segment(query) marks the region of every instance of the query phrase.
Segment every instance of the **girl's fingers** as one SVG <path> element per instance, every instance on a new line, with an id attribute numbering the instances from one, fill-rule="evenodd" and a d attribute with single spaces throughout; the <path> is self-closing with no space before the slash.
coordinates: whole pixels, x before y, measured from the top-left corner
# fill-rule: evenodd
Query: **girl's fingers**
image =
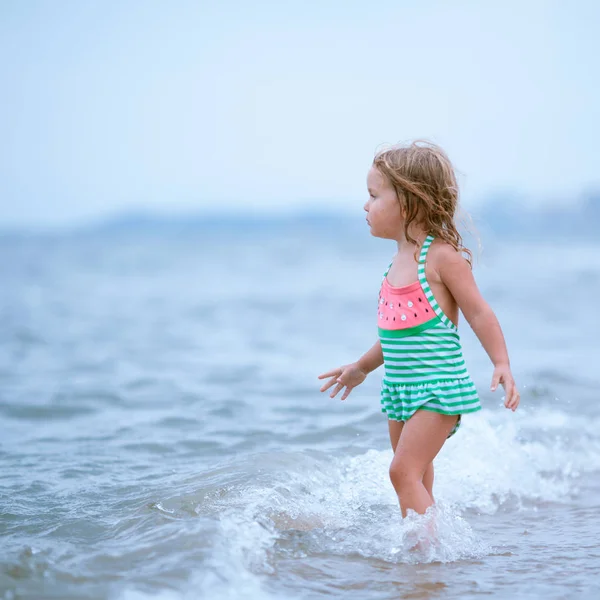
<path id="1" fill-rule="evenodd" d="M 321 390 L 319 391 L 323 392 L 330 388 L 330 387 L 336 383 L 336 379 L 337 378 L 333 377 L 319 389 Z"/>
<path id="2" fill-rule="evenodd" d="M 342 401 L 346 399 L 352 390 L 353 389 L 351 386 L 347 386 L 341 398 Z"/>
<path id="3" fill-rule="evenodd" d="M 491 391 L 495 391 L 497 388 L 500 382 L 500 375 L 495 373 L 494 373 L 492 378 L 491 385 Z"/>
<path id="4" fill-rule="evenodd" d="M 341 400 L 345 400 L 355 386 L 362 382 L 364 378 L 357 377 L 356 371 L 349 367 L 351 365 L 346 365 L 319 375 L 317 379 L 331 378 L 319 388 L 322 393 L 328 390 L 333 386 L 337 384 L 330 393 L 330 397 L 333 398 L 345 387 Z"/>
<path id="5" fill-rule="evenodd" d="M 337 377 L 341 374 L 342 370 L 339 368 L 337 368 L 325 373 L 318 376 L 318 379 L 324 379 L 328 377 Z"/>
<path id="6" fill-rule="evenodd" d="M 330 396 L 331 398 L 335 397 L 344 386 L 342 385 L 344 384 L 338 384 L 331 393 Z"/>
<path id="7" fill-rule="evenodd" d="M 512 400 L 514 389 L 514 382 L 510 381 L 509 381 L 504 385 L 505 393 L 505 406 L 508 408 Z"/>
<path id="8" fill-rule="evenodd" d="M 519 401 L 519 393 L 513 381 L 507 386 L 507 390 L 505 406 L 510 409 L 515 410 L 518 405 Z"/>

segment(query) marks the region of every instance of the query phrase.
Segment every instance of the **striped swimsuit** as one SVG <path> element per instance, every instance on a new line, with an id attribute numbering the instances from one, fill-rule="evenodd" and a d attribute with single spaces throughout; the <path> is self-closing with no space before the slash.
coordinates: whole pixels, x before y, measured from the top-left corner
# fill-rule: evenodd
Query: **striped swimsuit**
<path id="1" fill-rule="evenodd" d="M 381 395 L 382 412 L 386 413 L 389 419 L 407 421 L 417 410 L 422 409 L 448 415 L 459 415 L 458 422 L 450 434 L 454 434 L 460 425 L 460 415 L 480 410 L 481 406 L 477 392 L 465 365 L 457 328 L 443 312 L 437 303 L 426 279 L 425 268 L 427 253 L 434 238 L 428 235 L 420 252 L 418 268 L 418 282 L 398 288 L 390 285 L 387 279 L 389 266 L 384 276 L 379 297 L 378 316 L 378 330 L 383 354 L 385 375 L 382 382 Z"/>

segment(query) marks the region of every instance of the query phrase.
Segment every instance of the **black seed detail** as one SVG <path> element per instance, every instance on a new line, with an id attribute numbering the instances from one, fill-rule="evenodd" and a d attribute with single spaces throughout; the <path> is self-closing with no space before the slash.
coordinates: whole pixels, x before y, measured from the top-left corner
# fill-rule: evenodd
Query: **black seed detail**
<path id="1" fill-rule="evenodd" d="M 426 309 L 425 308 L 426 312 L 430 312 L 428 311 L 430 310 Z"/>
<path id="2" fill-rule="evenodd" d="M 414 313 L 414 316 L 417 317 L 417 313 Z"/>
<path id="3" fill-rule="evenodd" d="M 421 302 L 422 302 L 422 298 L 418 298 L 418 301 Z"/>

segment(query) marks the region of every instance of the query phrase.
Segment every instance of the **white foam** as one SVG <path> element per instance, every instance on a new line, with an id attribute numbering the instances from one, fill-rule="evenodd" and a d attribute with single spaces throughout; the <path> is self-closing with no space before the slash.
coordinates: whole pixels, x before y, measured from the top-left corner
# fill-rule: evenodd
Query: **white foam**
<path id="1" fill-rule="evenodd" d="M 471 509 L 492 514 L 510 500 L 516 509 L 542 502 L 566 502 L 579 493 L 578 478 L 583 473 L 600 469 L 600 423 L 596 420 L 579 417 L 545 409 L 543 413 L 525 410 L 516 413 L 483 411 L 468 418 L 455 439 L 448 442 L 436 461 L 436 482 L 434 490 L 438 497 L 464 510 Z"/>
<path id="2" fill-rule="evenodd" d="M 252 458 L 261 464 L 260 477 L 199 505 L 196 512 L 219 518 L 210 560 L 204 564 L 193 586 L 195 591 L 177 598 L 200 598 L 205 597 L 263 599 L 270 597 L 264 586 L 265 577 L 272 573 L 278 557 L 291 550 L 297 556 L 325 553 L 341 556 L 356 555 L 395 563 L 444 562 L 480 557 L 490 552 L 490 546 L 473 531 L 468 522 L 475 512 L 493 514 L 500 510 L 534 510 L 540 502 L 562 502 L 577 494 L 580 474 L 600 470 L 600 422 L 547 408 L 541 414 L 529 409 L 516 412 L 484 410 L 466 419 L 457 435 L 449 440 L 436 460 L 435 505 L 426 515 L 412 515 L 401 519 L 397 498 L 389 480 L 388 470 L 392 455 L 391 449 L 368 451 L 358 456 L 340 457 L 317 453 L 283 453 Z M 142 597 L 129 592 L 121 600 L 137 600 Z M 176 598 L 160 595 L 161 600 Z"/>
<path id="3" fill-rule="evenodd" d="M 440 541 L 430 560 L 454 560 L 458 557 L 481 555 L 483 545 L 476 538 L 465 521 L 472 510 L 493 514 L 511 501 L 511 511 L 535 508 L 535 502 L 560 502 L 578 493 L 577 479 L 582 472 L 600 468 L 600 423 L 555 411 L 522 411 L 515 413 L 484 410 L 466 419 L 458 434 L 447 443 L 436 462 L 436 482 L 434 487 Z M 387 476 L 392 454 L 391 450 L 370 450 L 359 456 L 334 459 L 324 455 L 289 455 L 289 461 L 281 457 L 272 466 L 273 487 L 256 487 L 245 490 L 243 512 L 229 514 L 222 524 L 237 540 L 237 556 L 254 570 L 259 565 L 266 569 L 263 559 L 268 545 L 276 543 L 277 533 L 293 530 L 314 532 L 311 540 L 314 547 L 335 551 L 336 544 L 346 552 L 355 552 L 388 560 L 414 560 L 414 556 L 401 542 L 418 524 L 418 520 L 401 520 L 397 498 Z M 249 523 L 255 523 L 262 518 L 261 530 L 253 530 Z"/>

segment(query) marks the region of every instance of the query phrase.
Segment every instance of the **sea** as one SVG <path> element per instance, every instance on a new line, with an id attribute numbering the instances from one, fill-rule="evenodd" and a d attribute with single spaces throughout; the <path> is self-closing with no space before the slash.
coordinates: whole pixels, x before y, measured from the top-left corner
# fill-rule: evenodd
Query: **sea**
<path id="1" fill-rule="evenodd" d="M 144 224 L 0 235 L 0 599 L 213 600 L 349 600 L 519 598 L 600 599 L 600 365 L 598 299 L 600 295 L 600 240 L 576 235 L 482 233 L 474 247 L 474 272 L 480 288 L 501 322 L 522 401 L 516 413 L 504 409 L 502 391 L 490 392 L 492 363 L 463 318 L 459 326 L 469 370 L 481 394 L 483 411 L 465 417 L 460 431 L 445 444 L 435 461 L 435 505 L 427 514 L 402 517 L 388 474 L 392 452 L 378 396 L 382 372 L 377 370 L 343 402 L 319 392 L 318 374 L 356 359 L 376 341 L 377 298 L 382 275 L 394 252 L 393 243 L 371 238 L 360 214 L 356 219 L 236 219 L 177 225 Z"/>

